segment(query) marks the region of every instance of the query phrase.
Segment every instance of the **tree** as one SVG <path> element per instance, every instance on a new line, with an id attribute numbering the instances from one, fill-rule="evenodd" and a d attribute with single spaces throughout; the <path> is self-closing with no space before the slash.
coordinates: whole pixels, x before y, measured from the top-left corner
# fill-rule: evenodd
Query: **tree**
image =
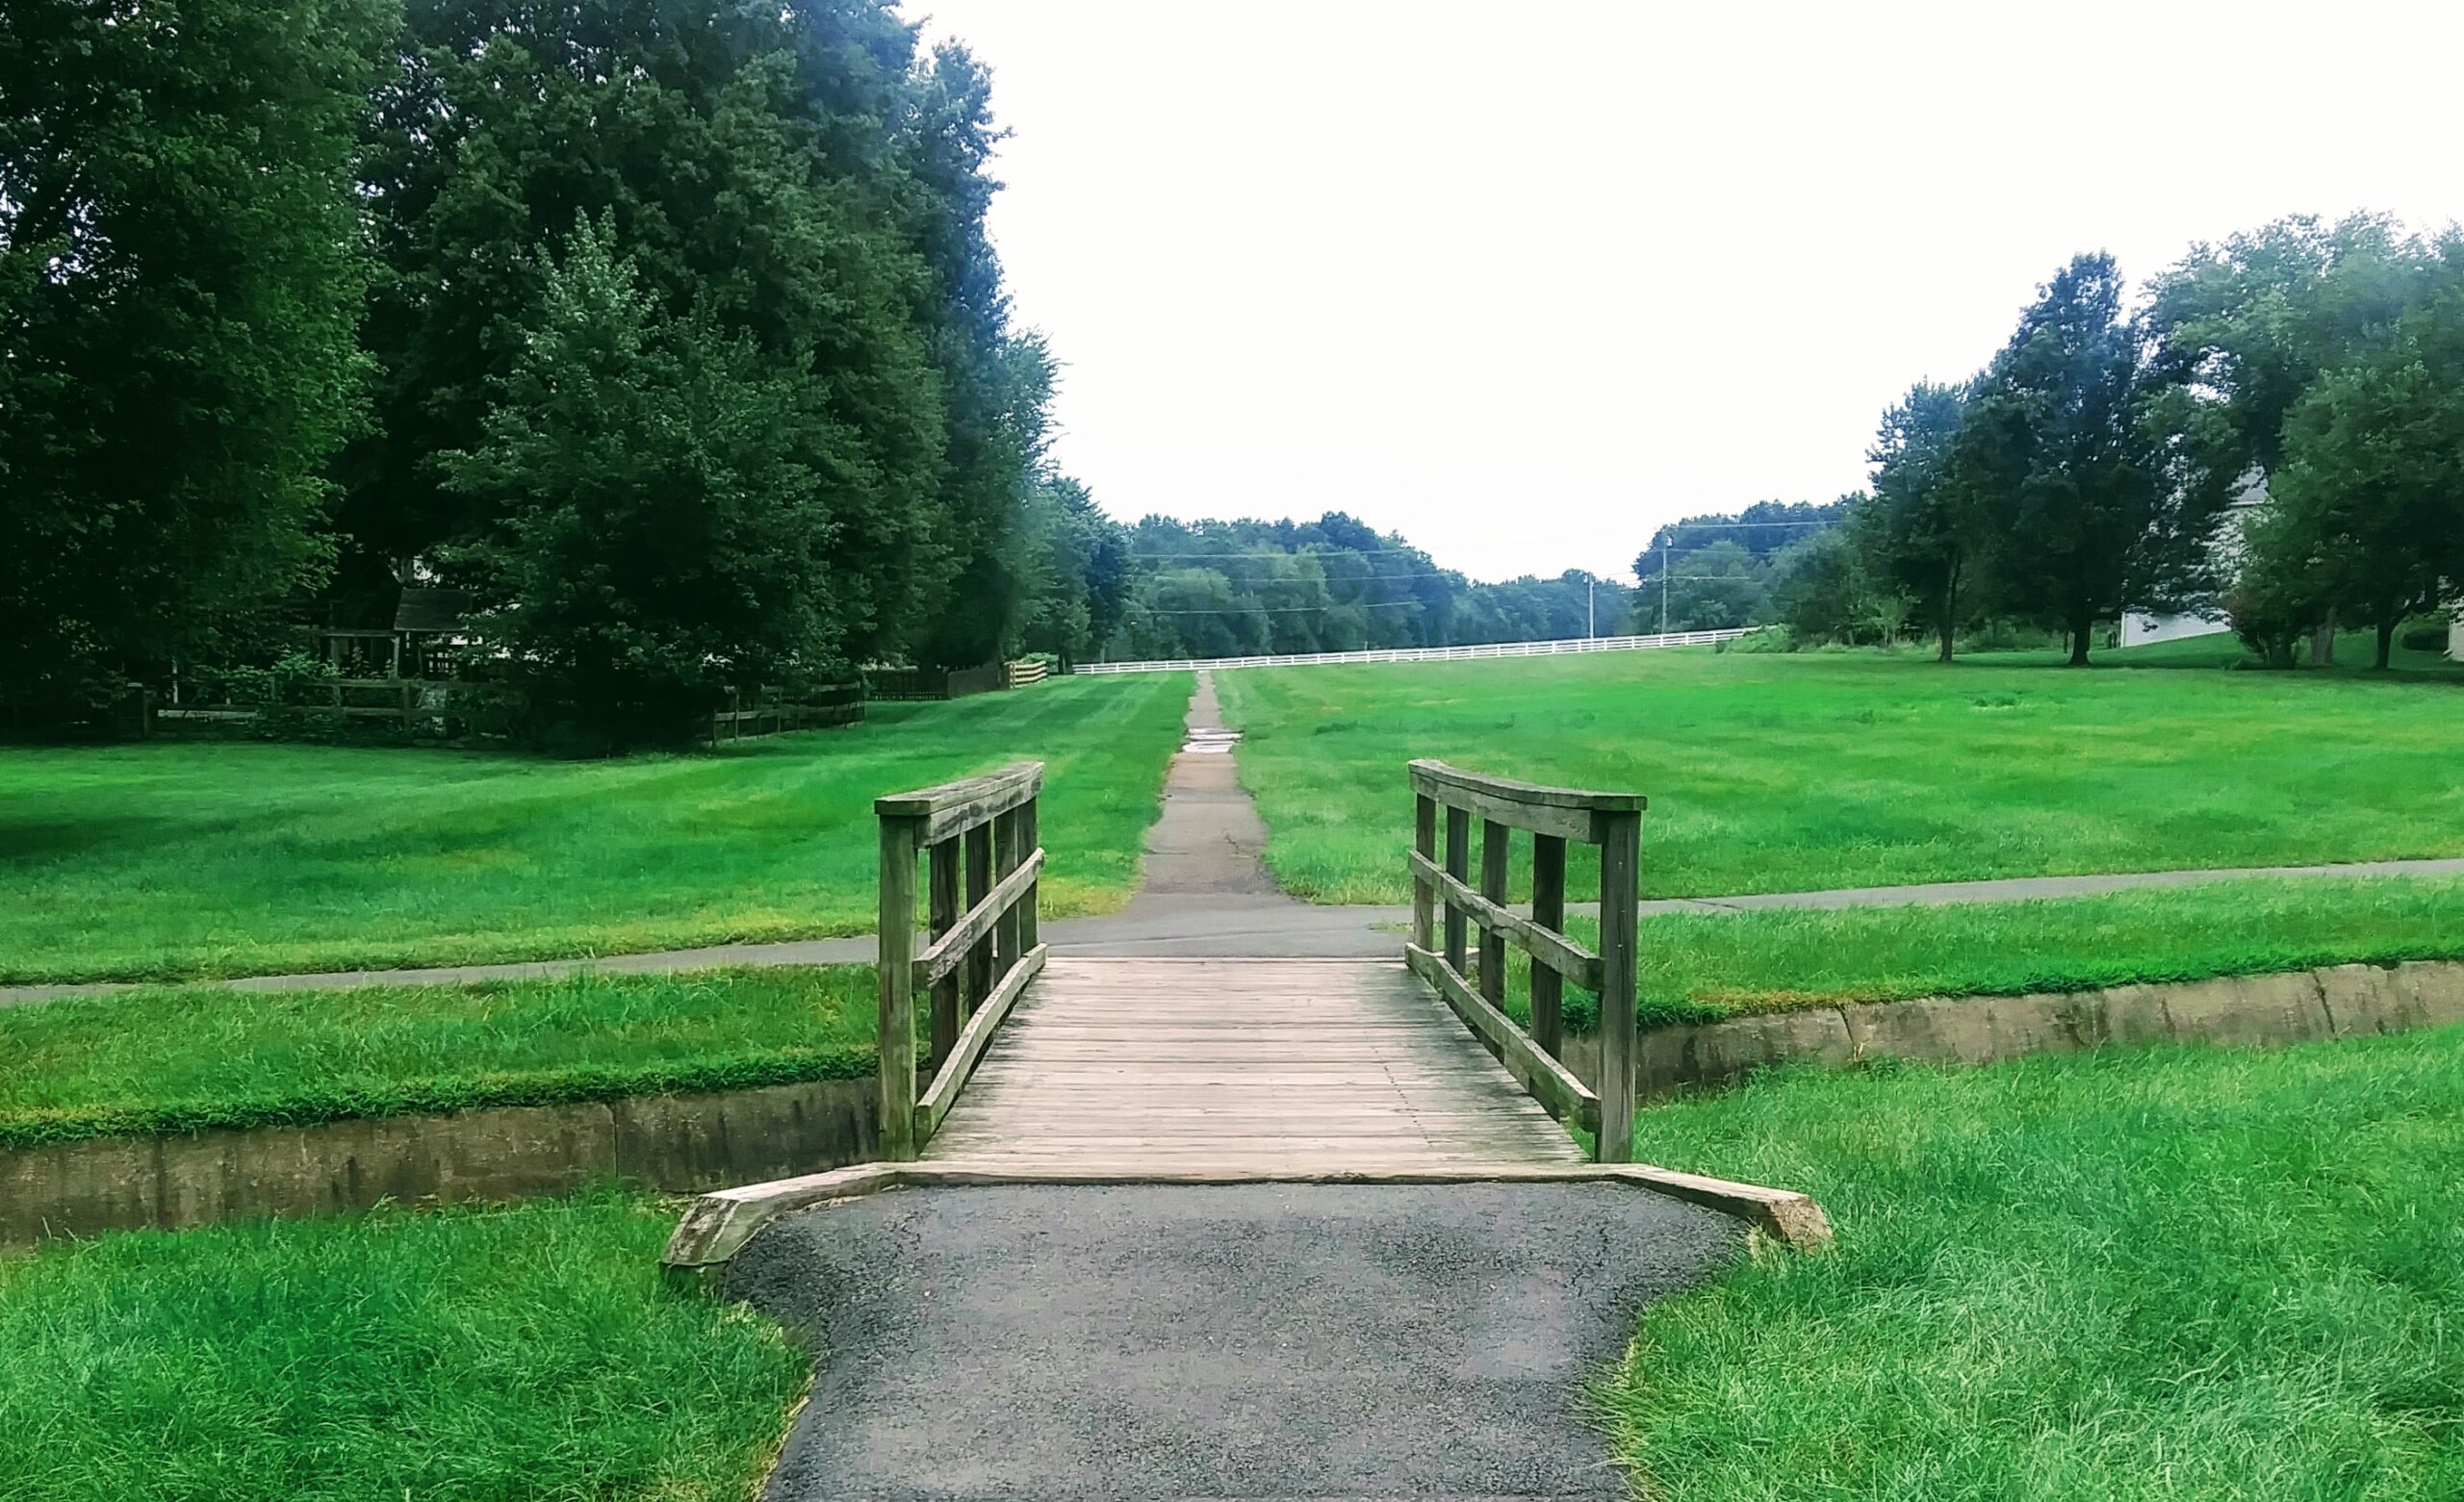
<path id="1" fill-rule="evenodd" d="M 1735 543 L 1721 541 L 1673 555 L 1665 582 L 1666 628 L 1672 631 L 1712 630 L 1759 624 L 1772 619 L 1771 604 L 1758 563 L 1752 553 Z M 1645 587 L 1632 598 L 1638 630 L 1656 630 L 1663 597 L 1652 587 L 1658 575 L 1644 578 Z"/>
<path id="2" fill-rule="evenodd" d="M 1867 553 L 1849 527 L 1832 527 L 1815 532 L 1773 555 L 1770 567 L 1772 608 L 1798 643 L 1831 640 L 1846 643 L 1869 631 L 1887 645 L 1908 606 L 1904 597 L 1886 597 L 1870 571 Z M 1871 501 L 1859 496 L 1850 515 L 1861 519 Z M 1889 618 L 1878 629 L 1877 617 Z"/>
<path id="3" fill-rule="evenodd" d="M 2066 629 L 2074 666 L 2088 664 L 2092 625 L 2128 608 L 2170 606 L 2191 585 L 2222 505 L 2220 487 L 2180 483 L 2171 471 L 2165 435 L 2150 415 L 2141 339 L 2122 313 L 2123 284 L 2110 255 L 2079 255 L 2044 286 L 1979 383 L 1949 456 L 1959 484 L 1971 486 L 2002 604 Z"/>
<path id="4" fill-rule="evenodd" d="M 914 30 L 879 0 L 809 0 L 769 9 L 686 0 L 409 0 L 401 76 L 379 97 L 364 179 L 384 271 L 371 296 L 366 337 L 377 364 L 374 430 L 348 453 L 341 525 L 351 591 L 381 597 L 405 561 L 493 536 L 504 522 L 493 493 L 451 483 L 439 456 L 479 446 L 488 411 L 522 354 L 545 293 L 541 246 L 558 244 L 585 218 L 606 226 L 658 314 L 749 341 L 761 371 L 788 383 L 793 399 L 778 419 L 795 463 L 821 478 L 832 540 L 816 598 L 851 656 L 908 652 L 962 587 L 998 596 L 993 637 L 1015 626 L 1012 585 L 972 574 L 979 547 L 1010 558 L 1015 515 L 982 510 L 987 485 L 1019 506 L 1025 478 L 1006 468 L 1034 445 L 1004 430 L 1016 399 L 1041 400 L 1033 362 L 985 356 L 971 330 L 1002 315 L 988 264 L 962 264 L 976 210 L 950 197 L 989 188 L 966 175 L 982 164 L 935 70 L 918 63 Z M 1008 478 L 978 485 L 988 465 Z"/>
<path id="5" fill-rule="evenodd" d="M 1028 581 L 1021 639 L 1026 650 L 1053 653 L 1068 665 L 1087 658 L 1115 631 L 1127 600 L 1128 582 L 1125 530 L 1102 513 L 1080 483 L 1062 475 L 1044 478 L 1031 495 L 1026 524 L 1029 544 L 1025 575 Z"/>
<path id="6" fill-rule="evenodd" d="M 2383 215 L 2354 215 L 2330 226 L 2311 215 L 2288 217 L 2212 245 L 2201 243 L 2152 282 L 2146 324 L 2154 341 L 2150 369 L 2155 380 L 2190 391 L 2220 415 L 2212 463 L 2230 479 L 2252 471 L 2271 478 L 2284 461 L 2285 420 L 2321 373 L 2382 341 L 2398 316 L 2413 300 L 2425 263 L 2422 247 Z"/>
<path id="7" fill-rule="evenodd" d="M 484 445 L 446 458 L 448 484 L 505 519 L 500 531 L 455 554 L 488 608 L 476 622 L 480 657 L 511 663 L 542 732 L 576 749 L 596 751 L 686 739 L 729 690 L 798 681 L 833 667 L 841 646 L 825 589 L 834 528 L 821 475 L 802 462 L 796 384 L 766 367 L 749 337 L 721 330 L 707 316 L 671 317 L 641 286 L 632 263 L 612 253 L 613 228 L 584 221 L 562 262 L 546 267 L 542 316 L 486 420 Z"/>
<path id="8" fill-rule="evenodd" d="M 1938 661 L 1953 660 L 1957 629 L 1972 607 L 1970 586 L 1980 548 L 1977 496 L 1949 462 L 1964 413 L 1968 388 L 1920 381 L 1885 414 L 1867 459 L 1874 465 L 1872 498 L 1854 512 L 1859 545 L 1881 581 L 1920 599 L 1936 629 Z"/>
<path id="9" fill-rule="evenodd" d="M 146 6 L 20 0 L 0 27 L 0 700 L 49 714 L 120 696 L 131 678 L 212 648 L 253 616 L 321 578 L 326 558 L 316 529 L 328 499 L 323 467 L 358 412 L 362 366 L 352 341 L 363 283 L 348 166 L 384 25 L 378 0 L 192 0 Z"/>
<path id="10" fill-rule="evenodd" d="M 2281 501 L 2272 496 L 2241 517 L 2236 552 L 2241 562 L 2231 585 L 2222 593 L 2221 602 L 2237 637 L 2270 668 L 2293 668 L 2296 647 L 2327 620 L 2327 595 L 2316 535 L 2302 519 L 2290 515 Z"/>
<path id="11" fill-rule="evenodd" d="M 2272 496 L 2281 518 L 2266 541 L 2269 564 L 2286 572 L 2286 559 L 2300 559 L 2317 594 L 2349 620 L 2366 621 L 2375 628 L 2375 667 L 2388 668 L 2397 629 L 2407 616 L 2434 608 L 2445 590 L 2464 579 L 2455 540 L 2464 526 L 2464 240 L 2446 243 L 2437 292 L 2399 318 L 2387 344 L 2318 377 L 2285 422 L 2284 461 Z"/>

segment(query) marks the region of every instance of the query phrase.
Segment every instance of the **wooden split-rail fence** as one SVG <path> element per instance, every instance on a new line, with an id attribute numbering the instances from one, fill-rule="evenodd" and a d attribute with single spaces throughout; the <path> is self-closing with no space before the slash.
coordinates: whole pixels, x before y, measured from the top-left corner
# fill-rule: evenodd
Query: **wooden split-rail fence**
<path id="1" fill-rule="evenodd" d="M 1020 763 L 980 777 L 880 799 L 880 1132 L 885 1158 L 937 1163 L 943 1169 L 1108 1178 L 1308 1177 L 1580 1164 L 1584 1156 L 1565 1127 L 1586 1132 L 1602 1163 L 1630 1159 L 1639 796 L 1547 788 L 1414 762 L 1416 923 L 1403 961 L 1051 958 L 1038 932 L 1041 763 Z M 1586 1087 L 1561 1064 L 1563 985 L 1568 981 L 1604 997 L 1601 1088 Z M 1566 845 L 1600 845 L 1604 912 L 1596 955 L 1564 932 Z M 1527 919 L 1506 905 L 1509 840 L 1517 829 L 1534 835 L 1534 908 Z M 1517 1027 L 1502 1007 L 1507 946 L 1532 957 L 1532 1028 Z M 1468 882 L 1472 817 L 1481 820 L 1480 884 Z M 1474 965 L 1467 930 L 1481 932 Z"/>

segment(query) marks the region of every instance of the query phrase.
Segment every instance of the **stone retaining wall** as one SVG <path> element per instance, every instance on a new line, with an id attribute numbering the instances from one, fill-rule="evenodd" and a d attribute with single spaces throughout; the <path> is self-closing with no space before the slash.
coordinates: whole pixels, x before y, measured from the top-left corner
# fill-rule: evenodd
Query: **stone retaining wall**
<path id="1" fill-rule="evenodd" d="M 2105 1046 L 2169 1042 L 2257 1046 L 2395 1032 L 2464 1021 L 2464 963 L 2438 960 L 2379 967 L 2356 964 L 2279 974 L 2011 997 L 1931 998 L 1898 1003 L 1824 1006 L 1645 1031 L 1637 1041 L 1638 1092 L 1648 1098 L 1686 1087 L 1728 1084 L 1759 1067 L 1789 1062 L 1838 1068 L 1874 1056 L 1936 1064 L 1984 1064 L 2033 1054 L 2084 1052 Z M 1566 1039 L 1566 1063 L 1587 1084 L 1597 1078 L 1598 1039 L 1588 1035 Z"/>
<path id="2" fill-rule="evenodd" d="M 875 1157 L 877 1084 L 867 1078 L 706 1094 L 556 1106 L 496 1108 L 141 1138 L 108 1138 L 0 1151 L 0 1246 L 53 1236 L 141 1228 L 179 1229 L 237 1218 L 330 1214 L 368 1209 L 382 1200 L 412 1202 L 499 1201 L 563 1192 L 619 1178 L 674 1192 L 691 1192 L 831 1169 Z"/>

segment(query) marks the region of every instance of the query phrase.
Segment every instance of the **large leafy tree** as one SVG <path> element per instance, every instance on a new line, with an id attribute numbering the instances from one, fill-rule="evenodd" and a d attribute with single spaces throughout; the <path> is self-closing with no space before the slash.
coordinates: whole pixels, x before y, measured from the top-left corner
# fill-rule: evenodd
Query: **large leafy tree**
<path id="1" fill-rule="evenodd" d="M 838 651 L 840 621 L 827 608 L 826 579 L 835 531 L 821 474 L 806 464 L 796 384 L 768 366 L 749 337 L 724 330 L 706 315 L 669 316 L 640 286 L 632 264 L 611 252 L 612 231 L 584 222 L 561 264 L 545 268 L 541 314 L 474 450 L 445 456 L 446 482 L 452 491 L 482 498 L 502 524 L 458 556 L 485 609 L 475 623 L 482 655 L 510 666 L 545 733 L 586 751 L 684 739 L 728 690 L 796 680 L 826 671 Z"/>
<path id="2" fill-rule="evenodd" d="M 252 616 L 321 577 L 325 462 L 354 418 L 362 367 L 352 337 L 363 285 L 349 177 L 351 151 L 386 27 L 381 0 L 13 0 L 0 28 L 0 695 L 21 711 L 103 699 L 176 655 L 208 650 Z"/>
<path id="3" fill-rule="evenodd" d="M 2220 486 L 2185 483 L 2168 448 L 2169 437 L 2152 408 L 2141 333 L 2124 315 L 2122 279 L 2110 255 L 2079 255 L 2041 288 L 2011 339 L 1979 381 L 1948 459 L 1959 484 L 1972 488 L 2001 606 L 2066 629 L 2074 666 L 2088 663 L 2093 624 L 2130 608 L 2171 605 L 2193 587 L 2222 503 Z"/>
<path id="4" fill-rule="evenodd" d="M 2221 419 L 2204 437 L 2213 445 L 2209 461 L 2230 477 L 2252 471 L 2270 478 L 2284 461 L 2286 420 L 2322 372 L 2382 342 L 2395 319 L 2414 298 L 2425 266 L 2423 247 L 2384 215 L 2356 215 L 2331 224 L 2310 215 L 2284 218 L 2215 244 L 2200 244 L 2152 281 L 2145 321 L 2154 341 L 2150 373 L 2159 381 L 2186 388 Z"/>
<path id="5" fill-rule="evenodd" d="M 684 0 L 556 0 L 509 11 L 502 0 L 411 0 L 402 76 L 383 98 L 367 175 L 384 269 L 371 301 L 368 343 L 378 363 L 375 431 L 351 452 L 343 520 L 355 579 L 375 594 L 405 561 L 491 538 L 507 523 L 504 497 L 478 484 L 449 483 L 442 454 L 474 449 L 544 297 L 544 255 L 585 217 L 604 222 L 658 311 L 749 342 L 755 362 L 792 395 L 779 420 L 790 456 L 821 483 L 832 540 L 817 601 L 853 655 L 895 654 L 949 587 L 960 525 L 943 502 L 954 396 L 938 354 L 952 286 L 936 272 L 941 198 L 953 182 L 918 163 L 922 88 L 912 29 L 876 0 L 811 0 L 786 7 Z"/>
<path id="6" fill-rule="evenodd" d="M 1856 537 L 1873 574 L 1889 588 L 1915 597 L 1936 630 L 1939 661 L 1953 660 L 1957 629 L 1975 606 L 1975 571 L 1983 550 L 1977 495 L 1949 461 L 1965 410 L 1967 387 L 1919 381 L 1885 414 L 1868 458 L 1874 467 L 1871 497 L 1854 513 Z"/>
<path id="7" fill-rule="evenodd" d="M 2318 599 L 2375 628 L 2375 666 L 2387 668 L 2398 627 L 2406 616 L 2431 608 L 2464 581 L 2464 242 L 2451 238 L 2444 246 L 2433 292 L 2397 320 L 2384 344 L 2320 375 L 2287 418 L 2282 466 L 2271 506 L 2277 514 L 2263 541 L 2272 570 L 2300 569 Z"/>

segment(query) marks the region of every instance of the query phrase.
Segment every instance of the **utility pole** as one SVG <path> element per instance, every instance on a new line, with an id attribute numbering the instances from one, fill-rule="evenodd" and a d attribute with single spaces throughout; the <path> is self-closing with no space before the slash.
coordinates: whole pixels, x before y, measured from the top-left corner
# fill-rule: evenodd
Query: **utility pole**
<path id="1" fill-rule="evenodd" d="M 1664 543 L 1662 550 L 1662 583 L 1659 624 L 1660 634 L 1664 636 L 1668 633 L 1668 593 L 1670 557 L 1668 545 Z"/>
<path id="2" fill-rule="evenodd" d="M 1586 639 L 1596 637 L 1596 582 L 1587 580 L 1586 591 Z"/>

